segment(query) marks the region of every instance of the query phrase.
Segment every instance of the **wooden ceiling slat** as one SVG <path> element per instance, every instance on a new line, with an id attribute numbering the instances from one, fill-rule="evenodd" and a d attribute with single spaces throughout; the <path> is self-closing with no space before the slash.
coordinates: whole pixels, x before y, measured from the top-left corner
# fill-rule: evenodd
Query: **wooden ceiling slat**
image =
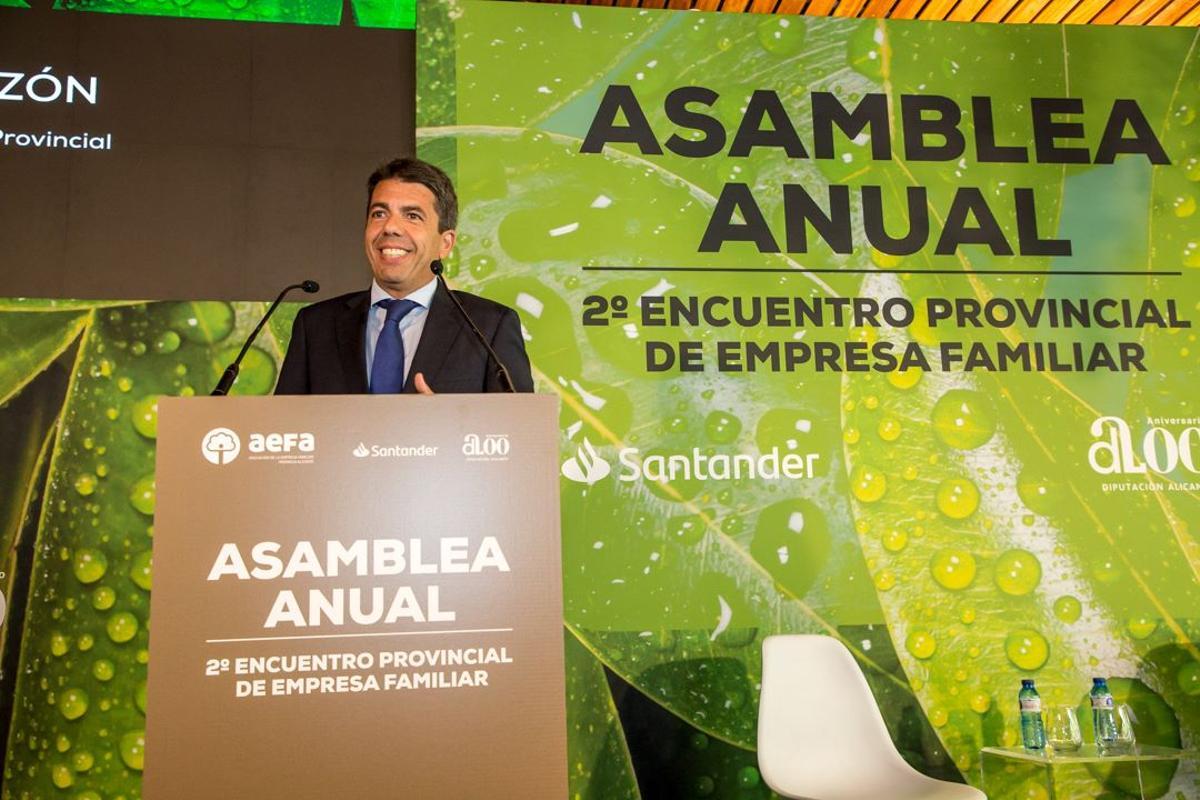
<path id="1" fill-rule="evenodd" d="M 988 1 L 973 20 L 981 22 L 1001 22 L 1020 0 L 988 0 Z"/>
<path id="2" fill-rule="evenodd" d="M 869 0 L 861 14 L 862 17 L 871 18 L 880 18 L 887 17 L 897 0 Z"/>
<path id="3" fill-rule="evenodd" d="M 961 0 L 950 12 L 946 19 L 953 21 L 970 21 L 974 19 L 987 2 L 987 0 Z"/>
<path id="4" fill-rule="evenodd" d="M 1050 0 L 1037 14 L 1032 21 L 1036 23 L 1059 24 L 1074 9 L 1080 4 L 1081 0 Z"/>
<path id="5" fill-rule="evenodd" d="M 927 0 L 900 0 L 896 4 L 889 16 L 895 19 L 914 19 L 924 6 Z"/>
<path id="6" fill-rule="evenodd" d="M 1107 24 L 1200 27 L 1200 0 L 535 0 L 542 2 L 682 10 L 693 9 L 705 11 L 745 12 L 761 14 L 854 17 L 1019 23 L 1060 24 Z"/>
<path id="7" fill-rule="evenodd" d="M 1091 24 L 1116 24 L 1133 8 L 1137 5 L 1140 0 L 1110 0 L 1090 21 Z"/>
<path id="8" fill-rule="evenodd" d="M 1177 26 L 1200 26 L 1200 4 L 1198 4 L 1182 16 L 1176 23 Z"/>
<path id="9" fill-rule="evenodd" d="M 942 20 L 946 19 L 948 14 L 954 9 L 957 0 L 930 0 L 920 13 L 918 18 L 924 20 Z"/>
<path id="10" fill-rule="evenodd" d="M 1082 4 L 1082 0 L 1051 0 L 1038 14 L 1032 22 L 1039 24 L 1062 24 L 1065 17 Z"/>
<path id="11" fill-rule="evenodd" d="M 1107 5 L 1110 0 L 1082 0 L 1061 20 L 1065 24 L 1084 24 L 1088 23 Z"/>
<path id="12" fill-rule="evenodd" d="M 1125 17 L 1121 19 L 1120 24 L 1125 25 L 1144 25 L 1160 11 L 1164 9 L 1172 0 L 1141 0 L 1143 1 L 1135 5 Z"/>
<path id="13" fill-rule="evenodd" d="M 1004 19 L 1005 22 L 1012 23 L 1030 23 L 1044 7 L 1048 4 L 1049 0 L 1021 0 L 1010 12 Z"/>
<path id="14" fill-rule="evenodd" d="M 812 0 L 804 13 L 813 16 L 829 16 L 837 4 L 837 0 Z"/>
<path id="15" fill-rule="evenodd" d="M 1147 25 L 1158 26 L 1173 26 L 1184 15 L 1192 8 L 1196 5 L 1196 0 L 1172 0 L 1171 2 L 1146 22 Z"/>
<path id="16" fill-rule="evenodd" d="M 863 8 L 866 4 L 867 0 L 841 0 L 838 5 L 833 16 L 844 17 L 858 17 Z"/>

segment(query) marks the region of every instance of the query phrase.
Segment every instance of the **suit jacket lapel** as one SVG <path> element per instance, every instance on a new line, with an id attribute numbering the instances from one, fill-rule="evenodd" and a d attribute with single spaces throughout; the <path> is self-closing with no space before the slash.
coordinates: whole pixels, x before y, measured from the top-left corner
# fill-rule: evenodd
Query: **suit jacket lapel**
<path id="1" fill-rule="evenodd" d="M 337 348 L 339 361 L 346 383 L 346 392 L 351 393 L 367 393 L 368 385 L 365 364 L 365 333 L 367 317 L 370 306 L 370 292 L 363 292 L 348 299 L 344 311 L 337 317 L 336 330 Z"/>
<path id="2" fill-rule="evenodd" d="M 448 354 L 463 325 L 451 300 L 445 296 L 445 290 L 439 285 L 433 296 L 426 321 L 403 390 L 406 394 L 415 392 L 412 380 L 416 373 L 421 372 L 430 384 L 436 386 L 436 382 Z"/>

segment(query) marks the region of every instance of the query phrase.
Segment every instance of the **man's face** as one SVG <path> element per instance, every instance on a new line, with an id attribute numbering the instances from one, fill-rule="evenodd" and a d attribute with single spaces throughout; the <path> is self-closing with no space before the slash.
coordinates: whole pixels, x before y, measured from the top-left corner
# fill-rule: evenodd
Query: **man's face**
<path id="1" fill-rule="evenodd" d="M 438 231 L 439 222 L 433 193 L 422 184 L 405 182 L 398 179 L 385 179 L 376 185 L 370 199 L 364 237 L 366 254 L 376 281 L 384 290 L 396 297 L 401 297 L 423 286 L 433 277 L 429 268 L 432 261 L 447 256 L 455 243 L 455 230 Z"/>

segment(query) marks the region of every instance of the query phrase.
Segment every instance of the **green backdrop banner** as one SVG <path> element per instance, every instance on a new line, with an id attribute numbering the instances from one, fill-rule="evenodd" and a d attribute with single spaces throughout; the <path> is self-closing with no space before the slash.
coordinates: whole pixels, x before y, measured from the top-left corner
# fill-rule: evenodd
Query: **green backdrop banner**
<path id="1" fill-rule="evenodd" d="M 419 151 L 454 171 L 463 204 L 455 276 L 459 283 L 520 309 L 540 387 L 561 394 L 566 624 L 579 649 L 679 723 L 683 752 L 696 732 L 730 748 L 645 757 L 637 724 L 621 712 L 633 760 L 677 769 L 688 789 L 732 797 L 765 792 L 753 770 L 761 639 L 775 632 L 817 632 L 842 638 L 862 664 L 902 751 L 929 772 L 978 783 L 981 746 L 1018 744 L 1018 679 L 1035 677 L 1047 704 L 1079 703 L 1098 674 L 1137 709 L 1142 742 L 1192 746 L 1200 726 L 1200 665 L 1197 646 L 1200 418 L 1191 395 L 1196 380 L 1198 131 L 1194 30 L 933 24 L 467 2 L 422 6 L 418 83 Z M 1104 770 L 1065 777 L 1074 798 L 1130 790 L 1131 774 Z M 1152 773 L 1154 796 L 1197 797 L 1194 764 Z M 598 797 L 636 791 L 627 770 L 605 768 Z"/>

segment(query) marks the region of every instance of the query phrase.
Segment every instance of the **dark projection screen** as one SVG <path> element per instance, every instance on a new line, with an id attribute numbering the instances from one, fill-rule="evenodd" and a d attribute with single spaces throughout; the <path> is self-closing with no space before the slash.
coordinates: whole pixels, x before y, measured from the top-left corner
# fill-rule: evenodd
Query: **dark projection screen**
<path id="1" fill-rule="evenodd" d="M 321 282 L 324 296 L 359 288 L 369 279 L 360 249 L 366 175 L 379 161 L 413 152 L 413 32 L 362 27 L 265 24 L 0 7 L 0 289 L 0 296 L 94 299 L 266 299 L 285 284 L 309 277 Z"/>

